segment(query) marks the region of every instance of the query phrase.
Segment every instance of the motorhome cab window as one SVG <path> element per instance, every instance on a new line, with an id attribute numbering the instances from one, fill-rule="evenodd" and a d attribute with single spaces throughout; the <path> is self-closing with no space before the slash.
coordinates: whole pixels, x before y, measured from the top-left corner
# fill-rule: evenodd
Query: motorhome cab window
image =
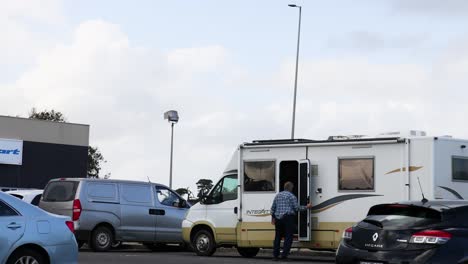
<path id="1" fill-rule="evenodd" d="M 468 157 L 459 157 L 453 156 L 452 159 L 452 178 L 453 180 L 457 180 L 468 181 Z"/>
<path id="2" fill-rule="evenodd" d="M 275 161 L 248 161 L 244 163 L 244 191 L 249 192 L 258 192 L 275 191 Z"/>
<path id="3" fill-rule="evenodd" d="M 339 161 L 339 190 L 374 190 L 374 158 L 340 158 Z"/>
<path id="4" fill-rule="evenodd" d="M 179 205 L 180 200 L 178 196 L 167 188 L 157 186 L 156 188 L 157 194 L 157 198 L 159 202 L 163 205 L 175 207 L 178 207 Z"/>
<path id="5" fill-rule="evenodd" d="M 205 202 L 205 203 L 210 204 L 216 204 L 221 203 L 225 201 L 232 200 L 236 200 L 237 198 L 237 192 L 238 182 L 237 175 L 228 175 L 218 182 L 218 183 L 213 190 L 210 195 Z"/>

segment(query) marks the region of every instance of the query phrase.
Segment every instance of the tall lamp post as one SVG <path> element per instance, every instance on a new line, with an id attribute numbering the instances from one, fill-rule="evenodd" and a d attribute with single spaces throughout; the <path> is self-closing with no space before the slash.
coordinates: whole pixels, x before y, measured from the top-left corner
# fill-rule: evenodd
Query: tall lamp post
<path id="1" fill-rule="evenodd" d="M 297 89 L 298 71 L 299 52 L 300 42 L 301 22 L 301 13 L 302 7 L 294 4 L 290 4 L 287 6 L 297 8 L 299 9 L 299 15 L 298 34 L 297 46 L 296 61 L 295 77 L 294 90 L 293 109 L 292 120 L 292 124 L 291 139 L 294 139 L 295 126 L 295 122 L 296 102 Z"/>
<path id="2" fill-rule="evenodd" d="M 172 190 L 172 174 L 173 154 L 173 138 L 174 124 L 176 124 L 178 122 L 179 118 L 178 112 L 174 110 L 171 110 L 164 113 L 164 119 L 167 119 L 168 121 L 171 125 L 171 141 L 170 160 L 170 169 L 169 182 L 169 186 Z"/>

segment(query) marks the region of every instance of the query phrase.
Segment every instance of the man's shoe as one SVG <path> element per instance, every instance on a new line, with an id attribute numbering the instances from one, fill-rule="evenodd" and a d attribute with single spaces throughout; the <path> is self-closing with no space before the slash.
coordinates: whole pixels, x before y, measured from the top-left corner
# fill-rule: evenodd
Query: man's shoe
<path id="1" fill-rule="evenodd" d="M 271 260 L 275 261 L 279 261 L 279 258 L 277 257 L 273 257 L 273 259 Z"/>
<path id="2" fill-rule="evenodd" d="M 288 262 L 291 260 L 286 256 L 281 256 L 280 259 L 280 261 L 284 262 Z"/>

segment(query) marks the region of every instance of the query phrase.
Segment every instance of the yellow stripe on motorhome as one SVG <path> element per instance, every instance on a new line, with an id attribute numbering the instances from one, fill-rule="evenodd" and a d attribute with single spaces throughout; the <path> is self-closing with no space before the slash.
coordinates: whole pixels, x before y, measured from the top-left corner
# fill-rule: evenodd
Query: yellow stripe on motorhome
<path id="1" fill-rule="evenodd" d="M 321 222 L 315 227 L 317 228 L 311 230 L 311 241 L 295 241 L 292 247 L 298 247 L 314 249 L 336 249 L 341 241 L 342 232 L 347 228 L 353 225 L 355 223 L 345 222 Z M 237 245 L 240 247 L 255 247 L 270 248 L 272 247 L 275 234 L 275 227 L 268 222 L 241 222 L 237 230 Z"/>

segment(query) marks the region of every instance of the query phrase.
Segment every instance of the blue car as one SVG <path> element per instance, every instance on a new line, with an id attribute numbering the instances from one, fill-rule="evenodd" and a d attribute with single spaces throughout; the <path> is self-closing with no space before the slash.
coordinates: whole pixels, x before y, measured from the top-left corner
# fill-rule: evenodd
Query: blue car
<path id="1" fill-rule="evenodd" d="M 53 215 L 6 193 L 0 192 L 0 264 L 56 264 L 71 264 L 77 263 L 78 255 L 78 247 L 74 235 L 74 228 L 73 223 L 68 217 Z"/>

